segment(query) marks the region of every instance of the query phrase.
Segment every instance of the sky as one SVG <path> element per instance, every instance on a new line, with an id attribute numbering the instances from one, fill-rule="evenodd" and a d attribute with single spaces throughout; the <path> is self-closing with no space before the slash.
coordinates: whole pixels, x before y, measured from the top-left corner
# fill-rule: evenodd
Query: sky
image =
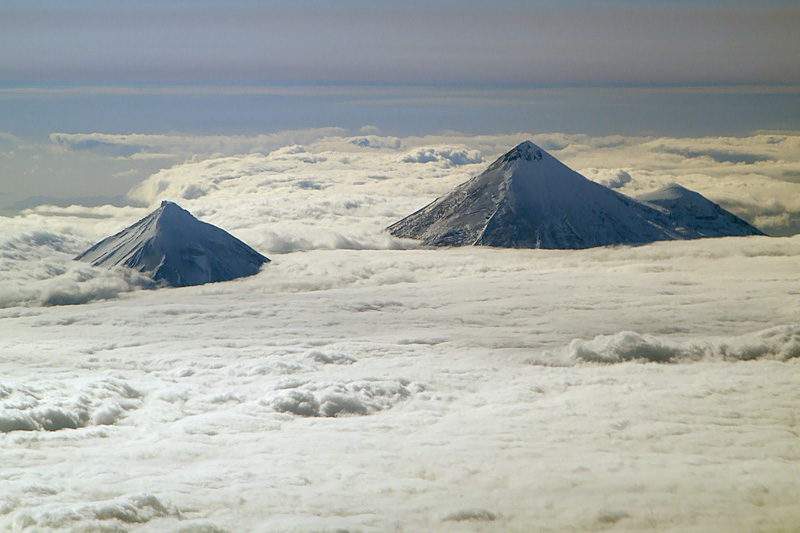
<path id="1" fill-rule="evenodd" d="M 763 131 L 800 130 L 800 6 L 790 1 L 631 2 L 479 1 L 386 2 L 301 0 L 297 2 L 213 1 L 133 2 L 69 1 L 0 2 L 0 212 L 9 213 L 40 202 L 120 203 L 131 186 L 165 167 L 210 152 L 143 158 L 123 164 L 98 146 L 68 149 L 54 141 L 62 134 L 253 136 L 336 127 L 353 136 L 364 129 L 401 137 L 453 132 L 476 135 L 520 132 L 683 137 L 744 136 Z M 217 153 L 235 155 L 222 147 Z"/>
<path id="2" fill-rule="evenodd" d="M 4 4 L 0 9 L 0 84 L 14 86 L 69 84 L 358 84 L 521 86 L 781 84 L 800 84 L 800 45 L 795 32 L 800 23 L 800 9 L 794 2 L 665 2 L 659 1 L 563 2 L 545 1 L 453 2 L 278 1 L 190 2 L 102 2 L 82 0 L 72 2 L 39 1 Z"/>

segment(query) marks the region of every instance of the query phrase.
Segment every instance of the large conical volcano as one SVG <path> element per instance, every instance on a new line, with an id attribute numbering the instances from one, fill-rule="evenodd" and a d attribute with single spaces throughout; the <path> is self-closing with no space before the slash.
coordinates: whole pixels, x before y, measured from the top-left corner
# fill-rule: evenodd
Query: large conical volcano
<path id="1" fill-rule="evenodd" d="M 674 206 L 653 196 L 649 203 L 640 202 L 587 179 L 569 168 L 530 141 L 525 141 L 499 158 L 484 171 L 423 208 L 390 226 L 388 230 L 392 235 L 423 240 L 424 244 L 442 246 L 485 245 L 501 247 L 573 249 L 622 244 L 636 245 L 662 240 L 689 239 L 711 236 L 761 234 L 756 229 L 752 234 L 732 220 L 738 218 L 727 212 L 726 224 L 717 224 L 713 230 L 704 226 L 702 218 L 691 218 L 691 206 L 710 208 L 707 204 L 720 208 L 696 193 L 683 189 L 687 193 Z"/>
<path id="2" fill-rule="evenodd" d="M 673 231 L 668 216 L 656 208 L 645 205 L 589 180 L 569 168 L 530 141 L 525 141 L 495 161 L 481 174 L 460 185 L 446 195 L 389 227 L 389 232 L 396 236 L 420 239 L 428 245 L 487 245 L 500 247 L 573 249 L 616 244 L 636 244 L 684 237 Z"/>
<path id="3" fill-rule="evenodd" d="M 168 286 L 187 286 L 229 280 L 256 274 L 268 259 L 241 241 L 216 226 L 200 221 L 175 203 L 164 201 L 160 207 L 138 222 L 116 234 L 101 241 L 75 258 L 99 266 L 111 267 L 119 265 L 135 269 Z"/>

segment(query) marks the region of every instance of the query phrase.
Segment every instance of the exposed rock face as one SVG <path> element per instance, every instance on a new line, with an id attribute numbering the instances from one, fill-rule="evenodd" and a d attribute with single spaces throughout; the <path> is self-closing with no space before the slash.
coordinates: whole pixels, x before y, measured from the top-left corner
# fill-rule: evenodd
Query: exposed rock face
<path id="1" fill-rule="evenodd" d="M 635 200 L 587 179 L 569 168 L 530 141 L 526 141 L 499 158 L 484 171 L 418 211 L 388 227 L 392 235 L 423 240 L 425 244 L 439 246 L 485 245 L 501 247 L 575 249 L 607 245 L 642 244 L 655 241 L 707 237 L 695 224 L 684 224 L 680 218 L 686 214 L 680 210 L 672 211 L 655 203 L 649 204 Z"/>
<path id="2" fill-rule="evenodd" d="M 168 286 L 187 286 L 235 279 L 256 274 L 268 259 L 244 243 L 218 227 L 198 220 L 187 211 L 172 202 L 164 201 L 159 208 L 128 228 L 99 242 L 75 258 L 99 266 L 111 267 L 119 265 L 135 269 Z"/>

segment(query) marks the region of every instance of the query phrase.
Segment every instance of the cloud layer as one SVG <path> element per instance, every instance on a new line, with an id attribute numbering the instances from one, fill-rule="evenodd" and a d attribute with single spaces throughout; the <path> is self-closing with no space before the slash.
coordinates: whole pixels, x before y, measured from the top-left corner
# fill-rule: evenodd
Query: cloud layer
<path id="1" fill-rule="evenodd" d="M 123 298 L 76 306 L 10 307 L 0 311 L 0 349 L 4 354 L 0 407 L 6 430 L 0 442 L 15 459 L 3 490 L 2 527 L 204 531 L 344 529 L 453 530 L 484 526 L 506 531 L 533 527 L 560 529 L 576 522 L 585 530 L 615 527 L 665 529 L 765 524 L 781 529 L 795 521 L 793 405 L 798 401 L 797 361 L 800 339 L 796 318 L 798 239 L 754 237 L 577 251 L 466 249 L 438 250 L 314 250 L 276 256 L 270 267 L 252 278 L 207 286 L 134 292 Z M 739 485 L 730 484 L 731 466 L 753 465 Z M 289 504 L 300 500 L 313 501 L 313 509 Z"/>
<path id="2" fill-rule="evenodd" d="M 92 242 L 66 234 L 40 230 L 13 234 L 0 241 L 0 257 L 2 261 L 0 276 L 6 288 L 0 295 L 0 308 L 22 305 L 59 305 L 82 304 L 93 300 L 113 298 L 131 290 L 153 288 L 154 282 L 129 269 L 96 269 L 87 264 L 74 262 L 73 258 Z"/>
<path id="3" fill-rule="evenodd" d="M 159 170 L 129 193 L 147 206 L 40 206 L 0 220 L 0 368 L 0 447 L 8 458 L 0 491 L 0 529 L 131 531 L 407 531 L 640 530 L 789 530 L 798 520 L 796 405 L 800 402 L 798 305 L 800 237 L 729 238 L 586 250 L 427 249 L 387 236 L 385 226 L 478 172 L 501 152 L 528 137 L 579 171 L 633 195 L 676 180 L 755 218 L 791 219 L 797 184 L 788 179 L 798 164 L 796 135 L 766 134 L 746 138 L 692 139 L 543 135 L 384 137 L 371 130 L 356 136 L 328 134 L 268 150 L 200 158 Z M 175 200 L 201 218 L 235 234 L 273 259 L 258 275 L 230 282 L 175 289 L 145 290 L 146 282 L 130 271 L 96 269 L 71 260 L 82 249 L 137 220 L 164 198 Z M 71 149 L 126 158 L 125 149 L 158 153 L 170 139 L 96 138 L 62 140 Z"/>
<path id="4" fill-rule="evenodd" d="M 46 205 L 32 208 L 15 217 L 2 219 L 6 237 L 0 247 L 6 260 L 2 273 L 7 289 L 0 297 L 1 306 L 70 304 L 112 297 L 147 285 L 146 281 L 127 271 L 100 271 L 73 263 L 70 258 L 97 241 L 138 220 L 164 199 L 174 200 L 203 220 L 221 226 L 269 256 L 318 249 L 413 249 L 418 243 L 394 239 L 383 231 L 386 226 L 417 209 L 479 172 L 504 150 L 528 137 L 586 176 L 633 197 L 676 181 L 707 196 L 772 235 L 792 235 L 800 230 L 800 180 L 800 136 L 785 134 L 763 134 L 741 138 L 665 138 L 552 134 L 534 135 L 383 137 L 368 128 L 363 135 L 343 136 L 334 128 L 254 137 L 190 137 L 154 135 L 53 134 L 53 142 L 70 151 L 86 151 L 97 157 L 130 158 L 140 155 L 206 153 L 216 150 L 250 153 L 196 158 L 156 172 L 128 191 L 129 202 L 149 207 L 79 206 L 61 207 Z M 39 262 L 31 267 L 21 266 L 35 257 Z"/>
<path id="5" fill-rule="evenodd" d="M 537 135 L 521 133 L 512 135 L 481 137 L 430 136 L 417 138 L 346 137 L 324 136 L 309 144 L 279 149 L 267 155 L 256 154 L 198 161 L 160 171 L 131 191 L 130 198 L 152 205 L 163 197 L 181 201 L 228 196 L 258 196 L 262 205 L 271 201 L 264 195 L 302 197 L 306 203 L 335 202 L 338 197 L 347 205 L 359 204 L 358 212 L 368 203 L 372 214 L 391 212 L 398 219 L 483 169 L 493 159 L 522 140 L 529 138 L 586 176 L 632 196 L 675 182 L 702 193 L 773 235 L 788 235 L 800 232 L 798 189 L 800 185 L 800 136 L 784 134 L 765 134 L 739 138 L 701 138 L 689 139 L 610 136 L 604 137 L 559 134 Z M 288 213 L 283 210 L 280 220 L 313 218 L 312 213 Z M 331 214 L 346 215 L 331 204 Z"/>

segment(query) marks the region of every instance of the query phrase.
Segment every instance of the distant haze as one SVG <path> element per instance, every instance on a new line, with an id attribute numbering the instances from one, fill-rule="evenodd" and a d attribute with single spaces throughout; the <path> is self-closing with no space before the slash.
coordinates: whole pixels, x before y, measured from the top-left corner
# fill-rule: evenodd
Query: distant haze
<path id="1" fill-rule="evenodd" d="M 697 162 L 699 144 L 710 144 L 715 163 L 746 164 L 739 188 L 767 175 L 770 183 L 787 188 L 799 180 L 792 153 L 783 164 L 763 140 L 744 139 L 767 132 L 782 135 L 800 130 L 800 6 L 796 1 L 615 1 L 595 2 L 441 0 L 400 2 L 349 0 L 330 2 L 315 0 L 257 2 L 250 0 L 155 1 L 123 2 L 34 0 L 0 3 L 0 214 L 45 204 L 126 205 L 125 194 L 153 174 L 189 160 L 257 152 L 265 154 L 284 146 L 368 134 L 404 139 L 384 149 L 405 151 L 429 144 L 414 139 L 434 135 L 443 142 L 481 150 L 479 136 L 504 135 L 509 144 L 492 146 L 483 156 L 497 155 L 525 138 L 515 133 L 558 134 L 580 135 L 687 139 L 673 165 L 689 167 Z M 784 195 L 765 208 L 764 189 L 757 194 L 762 211 L 748 213 L 751 218 L 770 216 L 770 229 L 786 234 L 798 228 L 794 215 L 780 223 L 795 201 Z M 593 149 L 581 168 L 608 168 L 607 154 Z M 623 166 L 640 169 L 650 157 L 644 152 L 637 162 L 628 159 Z M 752 204 L 753 194 L 718 194 Z M 713 179 L 699 188 L 720 190 Z M 673 162 L 658 167 L 669 174 Z"/>
<path id="2" fill-rule="evenodd" d="M 0 83 L 15 85 L 51 83 L 212 83 L 223 81 L 241 83 L 365 83 L 571 85 L 620 84 L 714 84 L 719 83 L 800 84 L 800 6 L 794 2 L 714 2 L 611 1 L 602 3 L 541 1 L 457 2 L 385 2 L 304 0 L 299 2 L 103 2 L 80 0 L 68 3 L 52 1 L 5 3 L 0 9 Z"/>

